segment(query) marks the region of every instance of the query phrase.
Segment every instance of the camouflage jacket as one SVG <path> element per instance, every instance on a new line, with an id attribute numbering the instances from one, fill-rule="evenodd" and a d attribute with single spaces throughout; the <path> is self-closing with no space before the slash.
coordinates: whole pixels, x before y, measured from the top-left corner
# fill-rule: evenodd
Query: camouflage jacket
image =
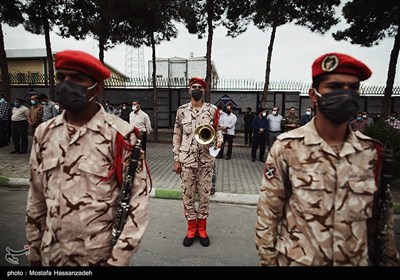
<path id="1" fill-rule="evenodd" d="M 210 155 L 209 148 L 212 147 L 213 143 L 202 145 L 195 140 L 194 133 L 196 128 L 201 124 L 208 124 L 213 125 L 214 121 L 215 111 L 218 110 L 217 107 L 209 103 L 204 103 L 201 109 L 196 112 L 193 108 L 190 102 L 179 107 L 177 111 L 173 137 L 173 146 L 174 160 L 191 167 L 206 166 L 213 166 L 215 158 Z M 217 122 L 217 126 L 215 139 L 217 143 L 222 143 L 223 139 L 220 125 Z"/>
<path id="2" fill-rule="evenodd" d="M 147 173 L 142 159 L 136 173 L 130 199 L 131 211 L 124 228 L 116 244 L 112 245 L 112 228 L 116 213 L 121 190 L 115 175 L 110 176 L 115 164 L 117 131 L 130 143 L 135 143 L 136 138 L 131 125 L 116 116 L 107 114 L 102 107 L 91 120 L 77 131 L 70 140 L 63 113 L 38 126 L 34 136 L 30 161 L 30 187 L 28 196 L 26 229 L 28 242 L 31 247 L 29 258 L 33 262 L 41 260 L 44 265 L 55 265 L 59 266 L 70 265 L 101 265 L 107 262 L 113 265 L 128 265 L 131 257 L 136 250 L 148 224 L 149 216 L 149 194 L 147 188 Z M 131 152 L 127 149 L 122 149 L 123 169 L 127 170 L 129 156 Z"/>
<path id="3" fill-rule="evenodd" d="M 377 153 L 372 139 L 358 132 L 354 132 L 348 129 L 348 137 L 338 155 L 317 133 L 313 119 L 305 126 L 280 135 L 268 154 L 258 202 L 256 232 L 256 244 L 260 260 L 262 265 L 276 265 L 278 253 L 284 255 L 302 265 L 332 265 L 336 266 L 349 265 L 363 266 L 370 265 L 367 242 L 367 220 L 372 214 L 373 196 L 377 189 L 374 176 Z M 388 237 L 386 245 L 391 264 L 397 264 L 399 259 L 396 249 L 393 228 L 393 214 L 390 210 Z"/>
<path id="4" fill-rule="evenodd" d="M 295 129 L 295 128 L 291 127 L 286 126 L 289 125 L 295 124 L 297 129 L 300 125 L 300 121 L 299 116 L 295 115 L 287 114 L 289 115 L 286 115 L 283 121 L 283 130 L 285 131 L 289 131 Z"/>

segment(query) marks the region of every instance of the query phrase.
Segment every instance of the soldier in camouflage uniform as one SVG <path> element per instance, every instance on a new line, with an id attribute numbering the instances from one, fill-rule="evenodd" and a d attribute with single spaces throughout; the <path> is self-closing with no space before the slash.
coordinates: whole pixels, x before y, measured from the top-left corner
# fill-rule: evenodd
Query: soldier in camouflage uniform
<path id="1" fill-rule="evenodd" d="M 173 137 L 174 171 L 180 175 L 182 182 L 184 211 L 188 224 L 188 230 L 183 242 L 183 246 L 190 247 L 198 234 L 202 246 L 209 246 L 209 240 L 206 228 L 206 222 L 209 215 L 209 203 L 212 175 L 215 158 L 210 155 L 209 148 L 212 147 L 212 143 L 203 145 L 198 143 L 194 136 L 195 129 L 202 124 L 209 124 L 214 127 L 216 134 L 215 138 L 217 148 L 220 148 L 223 140 L 218 118 L 219 114 L 218 108 L 212 104 L 203 102 L 202 98 L 207 85 L 203 79 L 197 78 L 192 78 L 189 83 L 190 88 L 191 102 L 180 106 L 177 111 Z M 199 198 L 198 210 L 195 206 L 195 193 L 198 192 Z"/>
<path id="2" fill-rule="evenodd" d="M 309 91 L 310 99 L 318 111 L 315 118 L 302 127 L 280 135 L 270 151 L 266 162 L 257 209 L 256 244 L 261 265 L 302 266 L 342 266 L 347 265 L 362 266 L 371 265 L 368 239 L 370 231 L 367 226 L 373 213 L 374 198 L 377 188 L 375 174 L 378 158 L 379 143 L 361 133 L 352 131 L 346 122 L 358 111 L 358 94 L 360 82 L 370 77 L 371 72 L 365 64 L 347 55 L 336 53 L 328 53 L 316 59 L 312 67 L 313 87 Z M 384 245 L 387 256 L 387 265 L 399 265 L 399 259 L 396 249 L 393 228 L 393 212 L 390 208 L 387 237 Z"/>
<path id="3" fill-rule="evenodd" d="M 284 131 L 286 132 L 294 129 L 299 127 L 300 125 L 300 120 L 298 115 L 296 115 L 296 110 L 294 107 L 290 107 L 289 112 L 285 117 L 283 120 Z"/>
<path id="4" fill-rule="evenodd" d="M 128 266 L 131 257 L 137 249 L 148 223 L 149 217 L 149 195 L 147 187 L 147 174 L 142 154 L 131 190 L 130 211 L 124 228 L 115 245 L 112 242 L 112 230 L 117 211 L 122 181 L 128 166 L 133 144 L 136 140 L 137 134 L 134 128 L 119 117 L 106 113 L 103 107 L 96 102 L 95 97 L 102 94 L 105 80 L 111 73 L 100 61 L 88 54 L 78 51 L 57 52 L 55 65 L 57 72 L 56 96 L 64 110 L 62 114 L 40 125 L 34 135 L 30 161 L 30 186 L 27 205 L 27 216 L 26 229 L 30 250 L 29 259 L 32 265 L 71 266 L 106 265 Z"/>

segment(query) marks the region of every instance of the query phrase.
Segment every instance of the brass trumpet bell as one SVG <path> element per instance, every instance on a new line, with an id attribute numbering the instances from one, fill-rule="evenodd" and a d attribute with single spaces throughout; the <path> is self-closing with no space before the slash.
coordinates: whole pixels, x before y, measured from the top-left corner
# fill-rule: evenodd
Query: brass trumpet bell
<path id="1" fill-rule="evenodd" d="M 194 136 L 196 141 L 200 144 L 204 145 L 209 144 L 214 140 L 215 136 L 215 130 L 213 126 L 209 124 L 201 124 L 195 129 Z"/>

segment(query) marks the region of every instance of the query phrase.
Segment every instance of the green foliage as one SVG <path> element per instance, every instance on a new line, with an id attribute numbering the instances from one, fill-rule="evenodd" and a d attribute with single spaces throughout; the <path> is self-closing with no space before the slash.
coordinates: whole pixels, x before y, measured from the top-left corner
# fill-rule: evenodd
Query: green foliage
<path id="1" fill-rule="evenodd" d="M 332 34 L 336 40 L 344 40 L 349 41 L 353 44 L 356 44 L 367 47 L 378 45 L 380 41 L 387 37 L 394 37 L 394 44 L 390 56 L 386 85 L 382 107 L 381 115 L 387 116 L 390 110 L 391 98 L 396 72 L 396 67 L 400 50 L 400 2 L 397 0 L 387 0 L 383 1 L 369 0 L 353 0 L 346 3 L 343 8 L 343 15 L 349 25 L 346 29 Z"/>
<path id="2" fill-rule="evenodd" d="M 369 0 L 352 0 L 354 1 L 347 2 L 343 8 L 343 15 L 350 26 L 346 29 L 342 31 L 338 31 L 332 35 L 337 40 L 345 40 L 349 41 L 353 44 L 369 47 L 378 44 L 383 39 L 387 37 L 395 37 L 398 32 L 400 21 L 400 2 L 397 0 L 387 0 L 383 1 Z"/>
<path id="3" fill-rule="evenodd" d="M 373 125 L 367 127 L 364 133 L 370 137 L 380 141 L 384 145 L 390 146 L 393 150 L 393 179 L 400 178 L 400 132 L 392 127 L 386 122 L 382 120 L 380 120 Z"/>
<path id="4" fill-rule="evenodd" d="M 22 3 L 18 0 L 2 0 L 0 3 L 0 24 L 5 23 L 11 26 L 16 26 L 21 23 L 23 22 L 23 18 L 21 8 L 22 10 Z"/>

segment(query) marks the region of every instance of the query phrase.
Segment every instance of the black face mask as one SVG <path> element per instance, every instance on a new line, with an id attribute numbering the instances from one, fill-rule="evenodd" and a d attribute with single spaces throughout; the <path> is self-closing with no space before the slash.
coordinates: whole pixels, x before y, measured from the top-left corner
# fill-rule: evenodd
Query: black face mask
<path id="1" fill-rule="evenodd" d="M 202 98 L 203 94 L 202 90 L 198 89 L 193 89 L 191 93 L 192 97 L 195 101 L 199 101 Z"/>
<path id="2" fill-rule="evenodd" d="M 65 81 L 55 87 L 55 93 L 59 101 L 61 106 L 68 111 L 73 112 L 80 112 L 84 110 L 92 100 L 93 100 L 94 96 L 88 100 L 86 98 L 86 92 L 94 88 L 98 84 L 96 83 L 92 86 L 88 88 L 84 86 L 67 81 Z"/>
<path id="3" fill-rule="evenodd" d="M 335 90 L 322 95 L 315 90 L 318 97 L 318 108 L 321 113 L 327 118 L 333 122 L 337 124 L 341 124 L 347 121 L 354 115 L 359 111 L 359 94 L 351 90 Z"/>

